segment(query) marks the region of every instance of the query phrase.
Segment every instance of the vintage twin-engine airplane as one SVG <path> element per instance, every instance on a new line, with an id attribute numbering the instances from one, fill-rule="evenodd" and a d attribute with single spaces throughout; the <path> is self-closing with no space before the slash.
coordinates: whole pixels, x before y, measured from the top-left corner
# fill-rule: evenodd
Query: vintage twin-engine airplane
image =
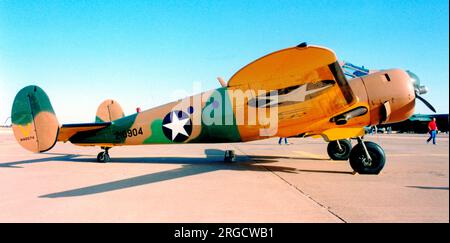
<path id="1" fill-rule="evenodd" d="M 385 154 L 382 148 L 375 143 L 363 140 L 364 126 L 398 122 L 408 119 L 414 112 L 415 98 L 424 99 L 419 96 L 426 91 L 414 74 L 398 69 L 382 70 L 374 72 L 360 72 L 348 81 L 341 66 L 333 50 L 303 43 L 298 46 L 281 50 L 262 57 L 244 67 L 231 77 L 227 83 L 219 78 L 222 87 L 148 110 L 125 116 L 119 104 L 112 100 L 105 100 L 98 109 L 95 123 L 60 125 L 47 95 L 42 89 L 34 85 L 26 87 L 19 91 L 15 98 L 12 109 L 12 121 L 14 134 L 19 144 L 29 151 L 36 152 L 44 152 L 49 150 L 59 141 L 85 146 L 100 146 L 103 151 L 98 154 L 97 161 L 106 162 L 110 160 L 108 150 L 114 146 L 152 144 L 209 143 L 225 143 L 244 142 L 272 137 L 310 136 L 322 137 L 329 142 L 327 152 L 333 160 L 349 160 L 351 167 L 360 174 L 379 174 L 385 163 Z M 225 161 L 234 161 L 233 151 L 225 151 Z M 358 142 L 353 148 L 349 138 L 356 138 Z"/>

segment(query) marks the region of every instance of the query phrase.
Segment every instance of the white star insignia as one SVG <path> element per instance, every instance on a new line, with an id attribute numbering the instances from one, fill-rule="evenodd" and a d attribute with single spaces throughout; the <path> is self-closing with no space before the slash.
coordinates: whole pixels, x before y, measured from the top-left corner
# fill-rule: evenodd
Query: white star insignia
<path id="1" fill-rule="evenodd" d="M 163 126 L 170 129 L 172 132 L 172 140 L 173 142 L 178 134 L 182 134 L 186 136 L 189 136 L 184 127 L 189 121 L 189 118 L 186 118 L 179 120 L 176 112 L 172 112 L 172 118 L 171 123 L 168 123 L 164 125 Z"/>
<path id="2" fill-rule="evenodd" d="M 278 96 L 278 103 L 287 102 L 304 102 L 306 98 L 308 95 L 317 93 L 332 86 L 333 85 L 326 85 L 326 86 L 311 90 L 307 90 L 307 84 L 305 84 L 292 91 L 287 94 L 281 95 Z"/>
<path id="3" fill-rule="evenodd" d="M 326 85 L 326 86 L 311 90 L 306 90 L 307 88 L 307 84 L 305 84 L 286 94 L 276 96 L 277 99 L 270 99 L 269 102 L 263 104 L 258 106 L 259 107 L 261 108 L 279 104 L 285 102 L 304 102 L 306 98 L 307 95 L 314 94 L 319 92 L 332 86 L 333 85 Z"/>

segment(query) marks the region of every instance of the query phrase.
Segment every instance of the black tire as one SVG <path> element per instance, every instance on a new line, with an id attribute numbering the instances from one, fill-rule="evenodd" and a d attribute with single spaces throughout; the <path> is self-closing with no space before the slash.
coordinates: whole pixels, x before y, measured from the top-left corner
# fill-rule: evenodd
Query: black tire
<path id="1" fill-rule="evenodd" d="M 383 149 L 377 144 L 373 142 L 368 141 L 364 143 L 372 160 L 369 164 L 367 161 L 363 146 L 361 144 L 357 144 L 351 151 L 349 159 L 350 165 L 353 169 L 355 171 L 360 174 L 371 174 L 376 175 L 380 173 L 383 168 L 385 164 L 386 157 Z"/>
<path id="2" fill-rule="evenodd" d="M 99 162 L 103 163 L 104 161 L 104 155 L 105 153 L 104 152 L 100 152 L 97 156 L 97 162 Z"/>
<path id="3" fill-rule="evenodd" d="M 352 149 L 352 145 L 350 141 L 351 140 L 346 139 L 344 140 L 339 140 L 342 149 L 340 151 L 337 141 L 330 141 L 327 147 L 327 152 L 330 158 L 334 160 L 348 160 Z"/>
<path id="4" fill-rule="evenodd" d="M 110 157 L 108 153 L 105 153 L 105 161 L 103 162 L 107 163 L 105 162 L 110 162 Z"/>
<path id="5" fill-rule="evenodd" d="M 103 152 L 100 152 L 97 156 L 97 162 L 104 163 L 109 162 L 110 160 L 109 154 L 106 153 L 102 151 Z"/>

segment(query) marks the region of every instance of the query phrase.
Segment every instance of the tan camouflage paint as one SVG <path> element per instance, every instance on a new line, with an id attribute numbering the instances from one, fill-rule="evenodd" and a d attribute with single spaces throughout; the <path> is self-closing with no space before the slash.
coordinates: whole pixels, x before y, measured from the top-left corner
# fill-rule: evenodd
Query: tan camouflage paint
<path id="1" fill-rule="evenodd" d="M 103 101 L 98 108 L 96 114 L 96 122 L 98 118 L 99 119 L 103 122 L 108 122 L 116 120 L 121 118 L 124 117 L 124 113 L 119 103 L 111 99 L 106 99 L 108 100 Z"/>
<path id="2" fill-rule="evenodd" d="M 30 151 L 35 152 L 40 152 L 45 151 L 49 149 L 53 146 L 56 141 L 56 136 L 57 138 L 59 124 L 54 114 L 49 112 L 39 112 L 34 118 L 33 122 L 26 125 L 14 125 L 12 126 L 15 137 L 18 143 L 25 148 Z M 38 129 L 35 128 L 38 127 Z"/>
<path id="3" fill-rule="evenodd" d="M 389 102 L 390 122 L 407 119 L 414 109 L 414 95 L 409 77 L 403 70 L 389 70 L 383 72 L 390 75 L 392 80 L 400 80 L 395 82 L 390 82 L 380 79 L 380 73 L 376 73 L 350 81 L 351 88 L 343 89 L 335 83 L 319 92 L 304 97 L 304 101 L 278 107 L 278 132 L 273 136 L 293 136 L 303 133 L 310 135 L 316 135 L 327 134 L 336 138 L 347 138 L 355 135 L 358 130 L 350 129 L 342 129 L 342 133 L 332 129 L 341 128 L 358 128 L 380 122 L 380 112 L 387 107 L 386 102 Z M 323 80 L 336 80 L 329 66 L 337 61 L 334 53 L 329 49 L 311 46 L 290 48 L 270 54 L 249 64 L 236 73 L 230 80 L 226 89 L 220 89 L 234 105 L 232 110 L 233 114 L 243 113 L 245 122 L 255 117 L 259 110 L 254 114 L 248 114 L 248 100 L 256 97 L 258 90 L 271 91 L 304 84 L 315 88 L 324 86 Z M 112 121 L 111 125 L 104 125 L 104 130 L 92 124 L 78 127 L 61 128 L 59 141 L 67 141 L 72 135 L 76 136 L 81 131 L 92 131 L 93 140 L 79 145 L 113 146 L 118 145 L 138 145 L 152 137 L 152 125 L 156 121 L 160 121 L 173 110 L 182 110 L 184 113 L 189 106 L 195 106 L 194 113 L 189 115 L 194 123 L 190 137 L 184 143 L 194 140 L 201 135 L 203 126 L 198 123 L 202 114 L 202 110 L 215 90 L 203 93 L 122 118 L 123 114 L 119 104 L 111 100 L 104 101 L 98 109 L 97 116 L 104 121 Z M 47 112 L 39 112 L 34 119 L 33 123 L 19 125 L 13 124 L 14 133 L 19 143 L 27 149 L 38 152 L 51 148 L 57 135 L 59 126 L 55 114 Z M 259 134 L 262 125 L 245 123 L 237 125 L 240 141 L 248 141 L 266 138 Z M 353 118 L 345 125 L 336 125 L 330 118 L 357 107 L 366 107 L 370 112 L 359 117 Z M 121 129 L 142 129 L 142 134 L 125 138 L 123 141 L 115 142 L 111 138 Z M 238 105 L 232 95 L 236 91 L 255 92 Z M 345 92 L 349 92 L 355 97 L 350 104 Z M 197 99 L 201 101 L 200 109 L 192 101 Z M 208 142 L 208 137 L 204 137 L 200 142 Z M 23 139 L 34 135 L 37 143 L 30 138 Z M 20 109 L 26 109 L 24 101 Z M 388 94 L 382 88 L 388 88 Z M 214 132 L 222 133 L 218 129 Z M 102 136 L 109 138 L 102 140 Z M 46 97 L 45 93 L 41 94 Z"/>

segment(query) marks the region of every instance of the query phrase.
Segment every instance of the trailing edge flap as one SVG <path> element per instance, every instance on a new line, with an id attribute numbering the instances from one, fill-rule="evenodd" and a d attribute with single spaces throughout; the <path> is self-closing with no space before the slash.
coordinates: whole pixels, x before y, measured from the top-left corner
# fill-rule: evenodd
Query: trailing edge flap
<path id="1" fill-rule="evenodd" d="M 92 123 L 72 124 L 65 124 L 61 126 L 60 131 L 58 137 L 58 141 L 62 141 L 64 142 L 68 141 L 71 137 L 80 132 L 98 130 L 102 129 L 111 125 L 111 122 L 103 122 L 101 123 Z"/>

